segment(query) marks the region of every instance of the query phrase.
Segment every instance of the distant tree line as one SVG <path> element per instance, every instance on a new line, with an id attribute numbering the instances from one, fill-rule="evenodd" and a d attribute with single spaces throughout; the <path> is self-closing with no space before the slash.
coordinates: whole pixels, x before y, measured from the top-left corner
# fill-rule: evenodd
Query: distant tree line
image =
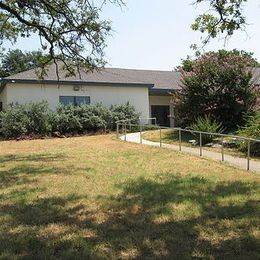
<path id="1" fill-rule="evenodd" d="M 0 60 L 0 77 L 5 77 L 21 72 L 40 67 L 40 59 L 44 59 L 45 55 L 40 50 L 36 51 L 26 52 L 28 51 L 22 52 L 24 51 L 17 49 L 13 49 L 15 50 L 10 50 L 6 53 L 1 55 Z"/>

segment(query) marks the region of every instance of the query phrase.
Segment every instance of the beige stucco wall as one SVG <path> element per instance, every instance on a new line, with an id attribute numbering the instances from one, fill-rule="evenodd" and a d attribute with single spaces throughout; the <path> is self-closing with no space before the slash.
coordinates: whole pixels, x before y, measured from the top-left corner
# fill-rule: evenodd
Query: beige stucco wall
<path id="1" fill-rule="evenodd" d="M 7 89 L 8 88 L 4 87 L 0 94 L 0 102 L 4 103 L 3 104 L 3 108 L 5 108 L 7 104 Z"/>
<path id="2" fill-rule="evenodd" d="M 149 100 L 150 106 L 155 105 L 170 105 L 170 102 L 172 98 L 171 96 L 149 96 Z"/>
<path id="3" fill-rule="evenodd" d="M 129 101 L 135 107 L 138 112 L 142 113 L 142 117 L 149 117 L 149 103 L 148 88 L 144 87 L 129 87 L 91 86 L 81 86 L 79 91 L 73 91 L 73 85 L 60 85 L 62 86 L 55 85 L 33 84 L 7 84 L 7 103 L 21 103 L 35 102 L 44 100 L 48 101 L 49 105 L 51 109 L 55 109 L 59 102 L 59 96 L 90 96 L 91 104 L 101 103 L 105 106 L 109 107 L 113 104 L 124 104 Z"/>

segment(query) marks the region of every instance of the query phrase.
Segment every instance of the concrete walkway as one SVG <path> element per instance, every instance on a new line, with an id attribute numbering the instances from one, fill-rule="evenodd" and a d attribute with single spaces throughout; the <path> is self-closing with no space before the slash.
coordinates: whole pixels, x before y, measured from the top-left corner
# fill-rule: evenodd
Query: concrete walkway
<path id="1" fill-rule="evenodd" d="M 236 157 L 229 155 L 225 154 L 224 157 L 224 161 L 232 165 L 241 169 L 246 170 L 247 168 L 247 159 L 245 158 Z M 222 155 L 218 152 L 214 152 L 203 149 L 202 153 L 204 157 L 206 157 L 215 160 L 220 160 L 222 159 Z M 140 144 L 140 133 L 138 132 L 136 133 L 130 133 L 126 135 L 126 141 Z M 260 161 L 252 160 L 250 160 L 250 171 L 254 171 L 255 172 L 260 173 Z M 197 148 L 182 146 L 182 152 L 185 152 L 193 154 L 199 155 L 199 150 L 198 146 Z M 161 143 L 157 142 L 154 142 L 143 139 L 142 140 L 142 144 L 147 145 L 159 147 Z M 168 144 L 162 143 L 162 147 L 179 151 L 179 147 L 178 145 Z M 124 135 L 120 137 L 121 140 L 125 140 L 125 136 Z"/>

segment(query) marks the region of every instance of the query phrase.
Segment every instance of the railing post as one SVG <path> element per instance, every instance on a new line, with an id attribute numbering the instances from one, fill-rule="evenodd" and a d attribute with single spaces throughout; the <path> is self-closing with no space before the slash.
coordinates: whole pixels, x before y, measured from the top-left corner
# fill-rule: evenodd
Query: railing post
<path id="1" fill-rule="evenodd" d="M 140 123 L 140 144 L 142 144 L 142 125 Z"/>
<path id="2" fill-rule="evenodd" d="M 161 131 L 161 127 L 159 127 L 160 135 L 160 147 L 162 147 L 162 136 L 161 133 L 162 135 Z"/>
<path id="3" fill-rule="evenodd" d="M 251 170 L 250 169 L 250 141 L 248 141 L 248 149 L 247 162 L 247 171 Z"/>
<path id="4" fill-rule="evenodd" d="M 126 141 L 127 130 L 126 129 L 126 123 L 125 121 L 124 127 L 125 127 L 124 131 L 125 135 L 124 141 Z"/>
<path id="5" fill-rule="evenodd" d="M 202 156 L 202 135 L 200 132 L 199 137 L 200 152 L 200 156 Z"/>
<path id="6" fill-rule="evenodd" d="M 118 121 L 116 126 L 117 136 L 117 140 L 119 137 L 119 125 Z"/>
<path id="7" fill-rule="evenodd" d="M 221 151 L 222 157 L 222 161 L 224 161 L 224 143 L 223 136 L 221 136 Z"/>
<path id="8" fill-rule="evenodd" d="M 181 139 L 181 129 L 179 129 L 179 150 L 180 152 L 182 148 L 181 145 L 182 140 Z"/>

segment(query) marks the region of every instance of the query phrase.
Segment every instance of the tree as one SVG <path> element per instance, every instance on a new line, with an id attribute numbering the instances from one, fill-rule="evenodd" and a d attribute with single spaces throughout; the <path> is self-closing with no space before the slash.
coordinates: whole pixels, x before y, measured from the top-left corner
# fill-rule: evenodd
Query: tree
<path id="1" fill-rule="evenodd" d="M 243 13 L 243 3 L 247 2 L 247 0 L 196 0 L 194 4 L 205 3 L 209 3 L 211 8 L 210 12 L 205 13 L 200 15 L 196 18 L 195 22 L 192 26 L 193 30 L 202 32 L 207 34 L 203 42 L 205 45 L 211 38 L 215 38 L 219 35 L 224 33 L 226 37 L 233 35 L 235 31 L 240 29 L 244 30 L 246 25 L 246 19 Z"/>
<path id="2" fill-rule="evenodd" d="M 255 108 L 256 111 L 259 111 L 260 109 L 260 86 L 259 85 L 255 87 L 255 89 L 257 100 Z"/>
<path id="3" fill-rule="evenodd" d="M 220 122 L 224 126 L 226 130 L 230 129 L 234 129 L 244 124 L 244 116 L 251 113 L 256 103 L 256 94 L 252 80 L 252 68 L 256 61 L 249 55 L 244 52 L 219 50 L 218 52 L 209 52 L 202 55 L 192 62 L 191 67 L 187 66 L 180 70 L 182 75 L 181 83 L 183 89 L 174 96 L 176 112 L 181 125 L 188 126 L 192 123 L 199 117 L 207 115 Z"/>
<path id="4" fill-rule="evenodd" d="M 218 51 L 220 52 L 222 57 L 228 57 L 232 51 L 232 54 L 244 57 L 245 59 L 249 59 L 252 66 L 253 67 L 260 67 L 260 64 L 256 58 L 254 58 L 254 53 L 241 50 L 234 49 L 230 52 L 231 51 L 222 50 Z M 176 71 L 180 70 L 180 69 L 184 70 L 188 72 L 192 70 L 193 61 L 191 57 L 189 55 L 186 59 L 182 59 L 181 64 L 181 65 L 176 67 Z M 198 58 L 202 55 L 200 52 L 196 52 L 196 58 Z"/>
<path id="5" fill-rule="evenodd" d="M 45 56 L 41 51 L 23 52 L 18 49 L 14 49 L 16 50 L 9 50 L 6 54 L 2 55 L 1 59 L 0 70 L 0 77 L 5 77 L 21 72 L 39 67 L 39 61 L 45 57 Z"/>
<path id="6" fill-rule="evenodd" d="M 42 69 L 41 77 L 43 76 L 46 65 L 52 62 L 56 63 L 57 76 L 58 74 L 58 62 L 71 74 L 75 74 L 75 67 L 79 73 L 79 68 L 83 68 L 90 70 L 104 65 L 104 50 L 106 38 L 111 31 L 111 25 L 109 21 L 101 19 L 99 15 L 103 7 L 107 2 L 120 4 L 121 0 L 100 1 L 96 0 L 100 5 L 94 3 L 94 1 L 82 0 L 58 0 L 54 1 L 38 0 L 0 0 L 0 44 L 6 41 L 16 42 L 19 37 L 29 37 L 33 34 L 38 34 L 42 49 L 47 51 L 48 55 L 44 56 L 40 61 Z"/>

